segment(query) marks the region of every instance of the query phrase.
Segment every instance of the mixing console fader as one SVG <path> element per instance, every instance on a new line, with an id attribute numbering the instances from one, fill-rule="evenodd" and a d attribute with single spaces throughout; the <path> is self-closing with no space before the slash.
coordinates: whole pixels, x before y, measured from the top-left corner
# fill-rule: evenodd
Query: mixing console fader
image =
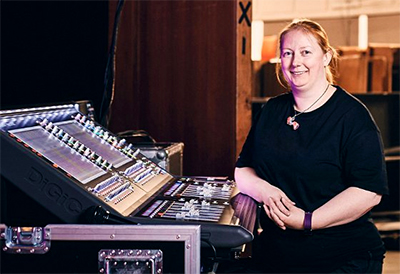
<path id="1" fill-rule="evenodd" d="M 253 235 L 241 225 L 230 202 L 232 197 L 238 193 L 234 182 L 228 180 L 199 177 L 175 177 L 148 159 L 136 148 L 86 116 L 79 112 L 78 105 L 73 104 L 0 111 L 1 175 L 36 201 L 48 209 L 66 223 L 82 223 L 82 217 L 89 208 L 100 206 L 130 222 L 141 223 L 201 224 L 204 232 L 209 235 L 209 241 L 218 246 L 235 246 L 251 241 Z M 237 236 L 232 241 L 232 232 Z"/>

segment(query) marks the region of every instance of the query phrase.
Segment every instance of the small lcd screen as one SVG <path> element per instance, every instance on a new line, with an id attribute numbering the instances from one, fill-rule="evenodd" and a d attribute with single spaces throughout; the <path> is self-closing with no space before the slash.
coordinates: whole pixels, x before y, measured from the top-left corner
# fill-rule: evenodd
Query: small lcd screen
<path id="1" fill-rule="evenodd" d="M 88 130 L 76 121 L 75 120 L 67 121 L 56 123 L 57 126 L 79 141 L 87 147 L 94 151 L 104 159 L 111 163 L 115 167 L 117 168 L 131 161 L 131 159 L 107 142 L 93 133 Z"/>
<path id="2" fill-rule="evenodd" d="M 106 172 L 94 164 L 54 136 L 38 125 L 30 128 L 19 129 L 9 131 L 18 138 L 41 154 L 47 159 L 58 166 L 60 168 L 71 175 L 83 184 L 85 184 L 107 173 Z"/>

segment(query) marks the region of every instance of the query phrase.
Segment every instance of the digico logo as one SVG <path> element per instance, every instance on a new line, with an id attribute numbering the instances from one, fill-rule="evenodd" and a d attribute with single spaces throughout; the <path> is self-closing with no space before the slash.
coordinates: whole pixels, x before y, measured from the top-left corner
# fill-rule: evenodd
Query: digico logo
<path id="1" fill-rule="evenodd" d="M 78 200 L 71 197 L 66 193 L 64 191 L 61 186 L 51 182 L 45 177 L 35 168 L 31 167 L 30 175 L 25 179 L 31 184 L 36 186 L 40 190 L 45 193 L 48 198 L 64 208 L 68 212 L 73 215 L 80 214 L 82 211 L 83 206 Z"/>

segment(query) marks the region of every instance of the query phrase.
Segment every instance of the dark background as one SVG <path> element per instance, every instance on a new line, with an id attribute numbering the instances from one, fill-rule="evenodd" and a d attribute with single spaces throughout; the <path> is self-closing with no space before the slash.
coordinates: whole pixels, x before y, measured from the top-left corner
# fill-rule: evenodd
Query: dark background
<path id="1" fill-rule="evenodd" d="M 239 63 L 237 37 L 239 28 L 249 29 L 244 20 L 238 23 L 241 12 L 238 0 L 222 1 L 218 0 L 188 1 L 183 0 L 125 1 L 120 22 L 116 53 L 115 96 L 111 109 L 109 123 L 101 123 L 113 133 L 129 130 L 145 130 L 158 142 L 184 142 L 183 175 L 220 176 L 232 176 L 237 155 L 250 124 L 250 107 L 248 103 L 250 84 L 238 88 L 239 78 L 247 74 L 238 71 L 251 68 Z M 101 108 L 104 86 L 104 77 L 108 55 L 108 46 L 112 36 L 117 0 L 67 1 L 7 1 L 1 1 L 1 98 L 0 105 L 2 109 L 49 105 L 74 101 L 89 100 L 93 103 L 96 121 L 101 122 L 99 112 L 105 113 Z M 246 55 L 245 62 L 250 62 Z"/>
<path id="2" fill-rule="evenodd" d="M 1 1 L 1 99 L 0 104 L 2 109 L 15 108 L 26 106 L 41 105 L 80 100 L 91 100 L 95 107 L 95 111 L 99 109 L 103 91 L 104 74 L 108 52 L 108 1 L 6 1 Z"/>

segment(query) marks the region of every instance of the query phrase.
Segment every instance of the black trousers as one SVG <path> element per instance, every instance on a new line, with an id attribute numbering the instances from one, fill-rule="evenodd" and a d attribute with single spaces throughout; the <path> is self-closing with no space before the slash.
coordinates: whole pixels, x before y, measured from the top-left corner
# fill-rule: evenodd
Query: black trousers
<path id="1" fill-rule="evenodd" d="M 356 273 L 360 274 L 362 273 L 381 274 L 382 270 L 383 262 L 378 260 L 370 259 L 366 259 L 354 259 L 349 261 L 342 266 L 331 273 L 339 274 L 340 273 Z M 267 267 L 261 267 L 251 260 L 251 259 L 242 261 L 236 265 L 231 263 L 229 267 L 221 269 L 221 273 L 243 273 L 266 274 L 295 274 L 299 272 L 290 272 L 290 273 L 282 271 L 272 271 L 265 268 Z M 306 272 L 309 274 L 322 274 L 320 273 L 312 273 Z"/>
<path id="2" fill-rule="evenodd" d="M 355 259 L 348 261 L 346 264 L 332 272 L 330 273 L 372 273 L 381 274 L 382 272 L 383 262 L 378 260 L 370 259 Z"/>

